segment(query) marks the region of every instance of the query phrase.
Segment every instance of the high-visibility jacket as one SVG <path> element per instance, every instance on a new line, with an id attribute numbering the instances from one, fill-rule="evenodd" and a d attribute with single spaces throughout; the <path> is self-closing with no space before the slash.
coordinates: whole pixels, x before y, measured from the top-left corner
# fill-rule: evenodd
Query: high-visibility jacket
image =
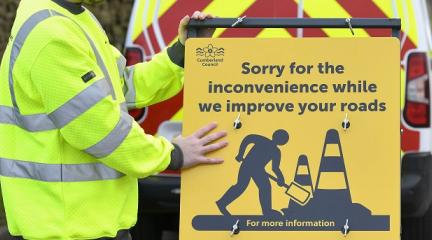
<path id="1" fill-rule="evenodd" d="M 115 236 L 118 230 L 131 228 L 136 222 L 138 194 L 137 178 L 141 178 L 166 169 L 169 164 L 174 147 L 167 139 L 147 135 L 127 112 L 127 107 L 142 107 L 167 99 L 181 90 L 183 82 L 183 69 L 173 62 L 166 50 L 154 57 L 152 61 L 125 68 L 125 60 L 117 50 L 111 46 L 104 31 L 87 9 L 76 15 L 51 0 L 21 0 L 7 48 L 4 54 L 0 70 L 0 179 L 9 230 L 12 235 L 22 236 L 26 239 L 90 239 Z"/>

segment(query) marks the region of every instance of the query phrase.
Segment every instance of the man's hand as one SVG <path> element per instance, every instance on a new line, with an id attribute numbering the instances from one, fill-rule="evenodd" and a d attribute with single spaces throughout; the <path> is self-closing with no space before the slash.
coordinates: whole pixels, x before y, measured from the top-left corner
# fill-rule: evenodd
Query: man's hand
<path id="1" fill-rule="evenodd" d="M 215 17 L 210 14 L 203 13 L 199 11 L 195 11 L 191 17 L 187 15 L 180 21 L 179 26 L 178 32 L 179 36 L 179 41 L 184 45 L 187 38 L 187 23 L 188 25 L 190 19 L 201 20 L 210 19 Z M 214 28 L 208 28 L 204 29 L 200 29 L 198 32 L 198 37 L 211 37 L 213 34 L 215 30 Z"/>
<path id="2" fill-rule="evenodd" d="M 191 135 L 186 137 L 180 136 L 176 137 L 173 141 L 173 143 L 177 144 L 181 149 L 183 153 L 183 168 L 187 168 L 192 167 L 199 164 L 215 164 L 224 162 L 219 158 L 210 158 L 205 156 L 207 153 L 219 150 L 227 146 L 229 142 L 225 141 L 214 142 L 219 140 L 227 135 L 226 131 L 221 131 L 209 134 L 211 131 L 217 127 L 217 123 L 211 123 L 198 130 Z"/>

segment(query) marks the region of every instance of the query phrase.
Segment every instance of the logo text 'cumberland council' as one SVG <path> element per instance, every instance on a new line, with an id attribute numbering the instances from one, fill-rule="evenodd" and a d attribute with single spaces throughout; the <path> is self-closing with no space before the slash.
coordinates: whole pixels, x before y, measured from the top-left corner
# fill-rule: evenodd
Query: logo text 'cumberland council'
<path id="1" fill-rule="evenodd" d="M 209 43 L 207 47 L 200 48 L 196 48 L 196 50 L 197 62 L 201 62 L 203 67 L 204 66 L 211 67 L 217 66 L 220 64 L 219 63 L 223 62 L 223 58 L 225 51 L 225 49 L 216 47 Z"/>

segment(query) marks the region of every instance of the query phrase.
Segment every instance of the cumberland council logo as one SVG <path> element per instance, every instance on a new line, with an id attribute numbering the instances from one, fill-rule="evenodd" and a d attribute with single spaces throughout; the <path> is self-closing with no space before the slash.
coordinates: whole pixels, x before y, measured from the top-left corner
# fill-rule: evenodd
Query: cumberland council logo
<path id="1" fill-rule="evenodd" d="M 223 57 L 225 53 L 225 49 L 221 47 L 221 48 L 216 47 L 211 44 L 208 44 L 208 46 L 201 48 L 197 48 L 196 50 L 197 62 L 199 62 L 204 66 L 209 67 L 213 67 L 218 66 L 220 62 L 221 64 L 223 61 Z"/>

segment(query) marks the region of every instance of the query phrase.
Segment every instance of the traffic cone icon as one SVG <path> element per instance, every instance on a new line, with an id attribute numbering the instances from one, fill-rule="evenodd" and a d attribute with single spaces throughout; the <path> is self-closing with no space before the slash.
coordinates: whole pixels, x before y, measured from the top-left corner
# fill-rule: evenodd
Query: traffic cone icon
<path id="1" fill-rule="evenodd" d="M 352 203 L 351 198 L 348 180 L 342 149 L 338 132 L 334 129 L 327 130 L 327 132 L 324 144 L 315 190 L 315 198 L 325 201 L 336 201 L 342 203 Z"/>
<path id="2" fill-rule="evenodd" d="M 313 186 L 311 177 L 309 164 L 308 159 L 306 155 L 300 155 L 298 159 L 296 170 L 296 173 L 294 178 L 294 182 L 306 190 L 310 193 L 310 197 L 308 198 L 313 198 Z M 293 202 L 291 198 L 289 205 L 291 208 L 294 207 L 302 207 L 308 204 L 301 205 L 295 201 L 294 200 Z"/>
<path id="3" fill-rule="evenodd" d="M 295 177 L 294 181 L 309 191 L 311 194 L 310 198 L 314 197 L 313 196 L 313 186 L 311 177 L 309 164 L 308 159 L 306 155 L 300 155 L 298 159 Z"/>

